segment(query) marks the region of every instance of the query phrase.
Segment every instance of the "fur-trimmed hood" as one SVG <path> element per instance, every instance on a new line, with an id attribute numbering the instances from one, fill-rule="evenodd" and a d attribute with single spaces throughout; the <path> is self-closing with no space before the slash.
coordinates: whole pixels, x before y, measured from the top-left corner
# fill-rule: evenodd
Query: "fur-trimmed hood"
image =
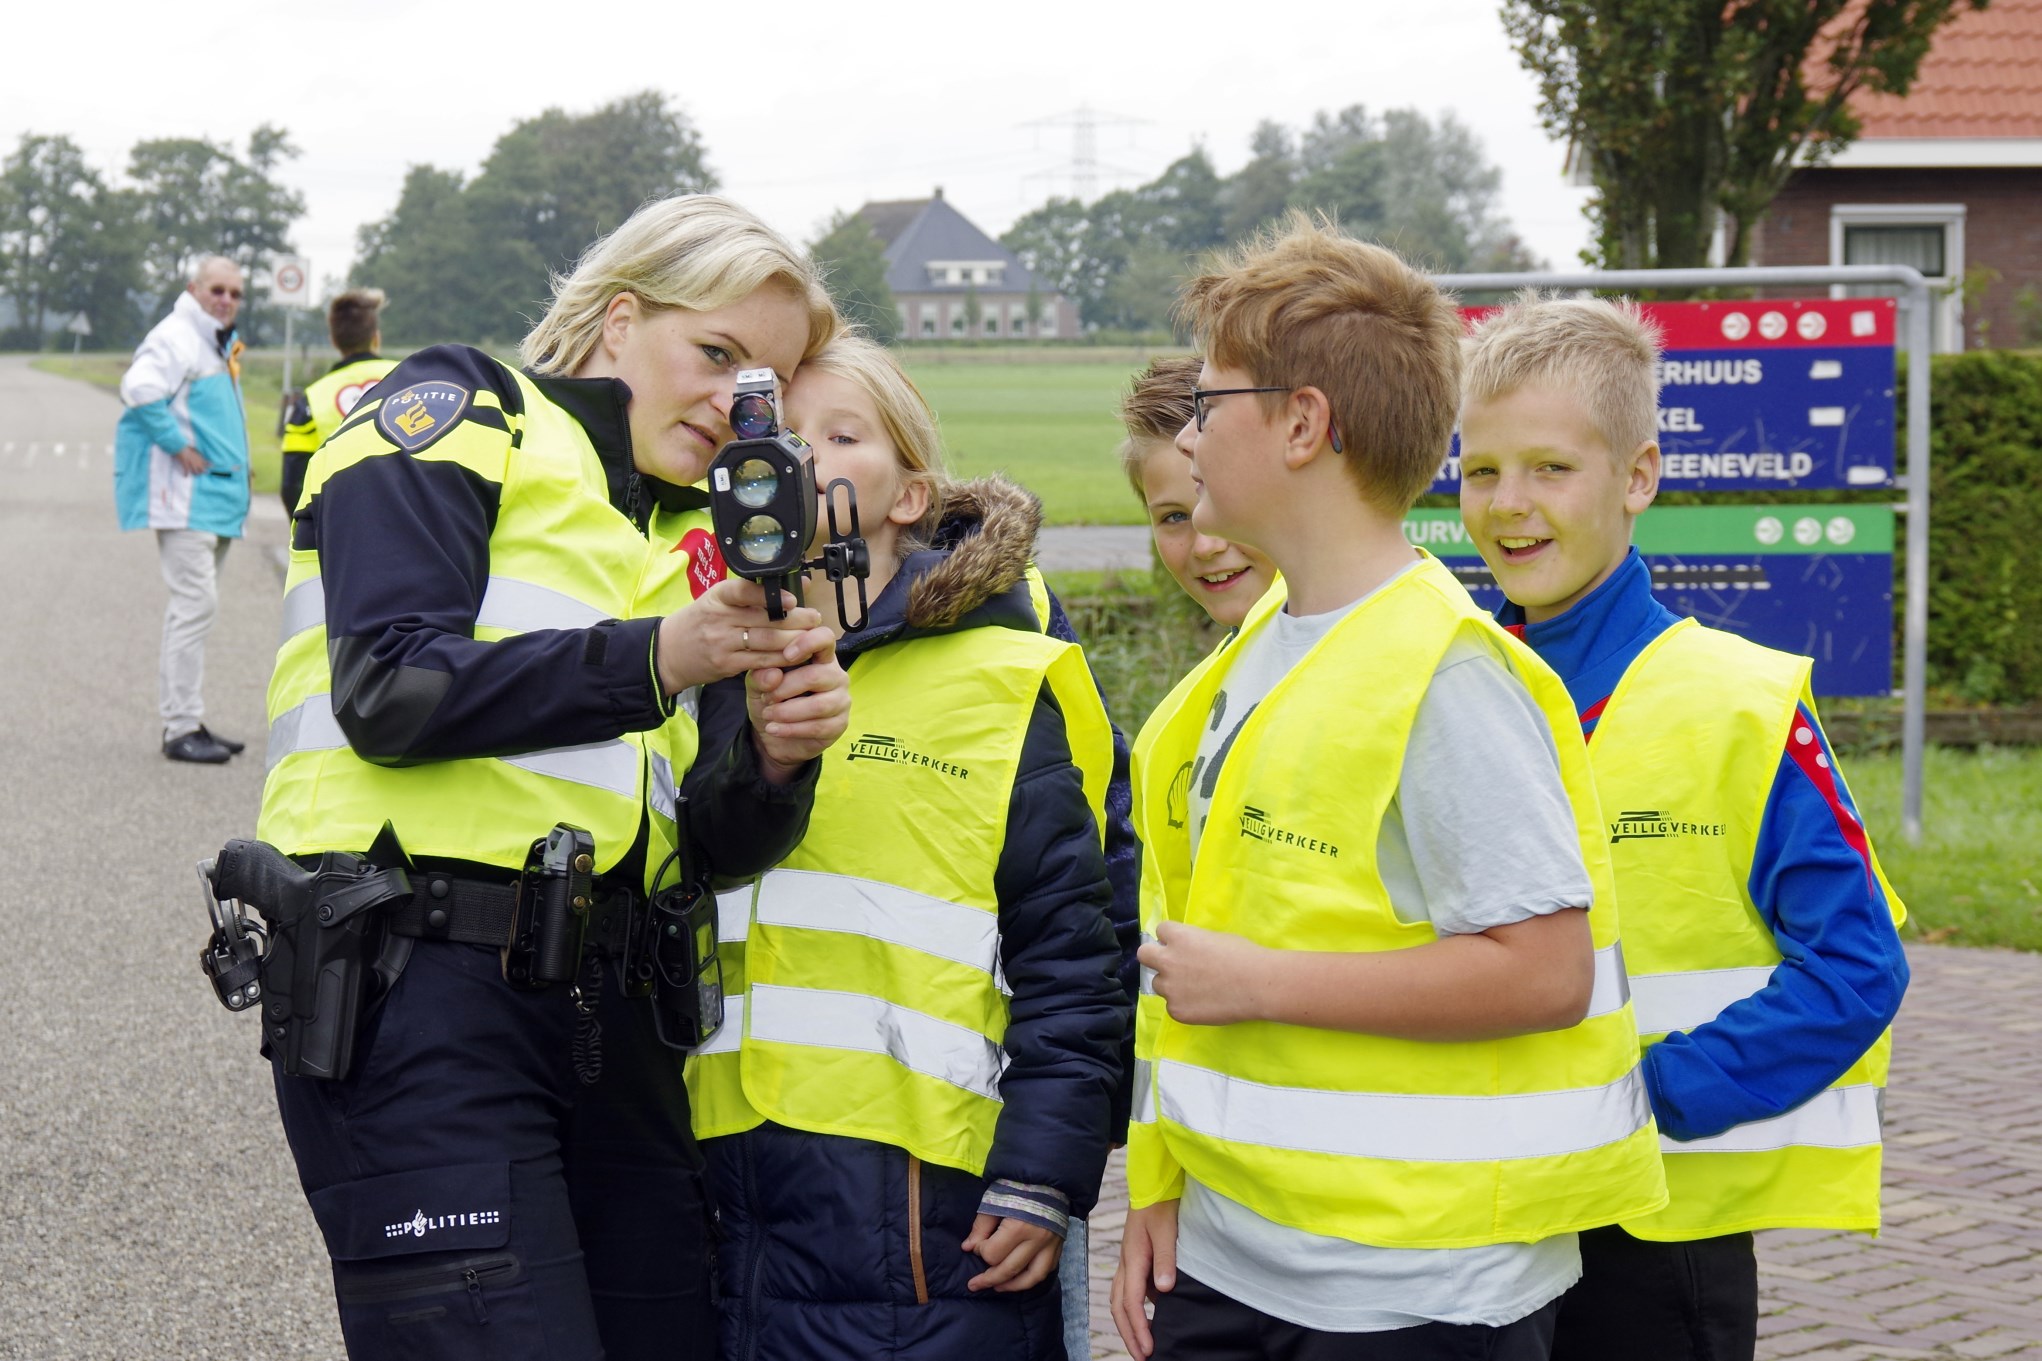
<path id="1" fill-rule="evenodd" d="M 1003 477 L 992 476 L 950 485 L 933 547 L 910 554 L 880 597 L 872 601 L 869 627 L 842 640 L 839 649 L 849 655 L 898 639 L 990 625 L 1036 631 L 1041 628 L 1024 579 L 1042 520 L 1041 502 L 1030 492 Z"/>

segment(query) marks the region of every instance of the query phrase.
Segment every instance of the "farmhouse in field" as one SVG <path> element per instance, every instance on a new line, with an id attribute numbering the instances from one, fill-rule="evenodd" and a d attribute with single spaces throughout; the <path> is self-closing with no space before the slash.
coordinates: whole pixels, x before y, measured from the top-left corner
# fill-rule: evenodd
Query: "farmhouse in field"
<path id="1" fill-rule="evenodd" d="M 1862 135 L 1826 166 L 1800 170 L 1775 200 L 1754 241 L 1753 263 L 1770 265 L 1907 264 L 1946 289 L 1932 322 L 1936 350 L 1955 351 L 1970 345 L 2016 346 L 2042 344 L 2042 0 L 1995 0 L 1986 11 L 1963 9 L 1937 36 L 1905 98 L 1860 94 L 1851 103 L 1862 122 Z"/>
<path id="2" fill-rule="evenodd" d="M 1077 308 L 1059 294 L 1044 290 L 1014 254 L 973 224 L 945 200 L 940 186 L 929 199 L 869 202 L 857 211 L 884 244 L 889 286 L 899 307 L 903 341 L 930 341 L 965 338 L 1035 340 L 1075 336 L 1078 332 Z"/>

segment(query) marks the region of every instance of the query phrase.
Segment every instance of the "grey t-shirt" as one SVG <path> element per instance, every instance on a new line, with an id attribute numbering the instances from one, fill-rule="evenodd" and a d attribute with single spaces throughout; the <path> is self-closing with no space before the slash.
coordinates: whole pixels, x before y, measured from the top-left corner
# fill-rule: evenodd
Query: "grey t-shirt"
<path id="1" fill-rule="evenodd" d="M 1400 920 L 1430 921 L 1441 935 L 1469 933 L 1592 902 L 1550 731 L 1531 696 L 1499 660 L 1473 643 L 1458 643 L 1442 658 L 1417 712 L 1396 791 L 1378 834 L 1378 865 Z M 1325 1332 L 1385 1331 L 1434 1321 L 1501 1326 L 1537 1310 L 1571 1286 L 1581 1273 L 1576 1236 L 1564 1233 L 1533 1244 L 1502 1244 L 1460 1249 L 1399 1249 L 1361 1244 L 1277 1224 L 1191 1179 L 1180 1209 L 1178 1251 L 1181 1268 L 1214 1289 L 1275 1317 Z M 1224 760 L 1244 720 L 1278 683 L 1355 606 L 1315 616 L 1280 615 L 1246 644 L 1222 683 L 1194 768 L 1189 804 L 1194 852 Z"/>

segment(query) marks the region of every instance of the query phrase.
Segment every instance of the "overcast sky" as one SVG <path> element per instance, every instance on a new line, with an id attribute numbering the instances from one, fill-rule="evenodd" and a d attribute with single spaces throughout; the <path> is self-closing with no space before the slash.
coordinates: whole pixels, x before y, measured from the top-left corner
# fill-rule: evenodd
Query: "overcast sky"
<path id="1" fill-rule="evenodd" d="M 284 172 L 308 202 L 295 236 L 318 281 L 345 273 L 357 227 L 391 211 L 407 166 L 423 162 L 472 173 L 512 123 L 553 105 L 578 112 L 648 86 L 669 92 L 699 127 L 725 191 L 804 242 L 832 212 L 874 198 L 924 197 L 939 183 L 954 204 L 994 235 L 1051 194 L 1072 192 L 1073 133 L 1068 126 L 1028 126 L 1088 106 L 1098 111 L 1099 190 L 1142 182 L 1199 142 L 1225 174 L 1246 161 L 1248 134 L 1265 117 L 1295 126 L 1350 103 L 1454 113 L 1473 129 L 1505 176 L 1501 208 L 1535 251 L 1554 265 L 1570 266 L 1586 240 L 1581 191 L 1561 181 L 1562 149 L 1539 129 L 1533 86 L 1503 38 L 1495 0 L 1291 0 L 1284 4 L 1177 5 L 1031 0 L 1009 5 L 914 3 L 689 3 L 685 0 L 603 0 L 571 5 L 355 0 L 341 6 L 213 4 L 173 12 L 133 0 L 85 0 L 12 15 L 7 79 L 0 83 L 0 147 L 10 152 L 23 131 L 69 134 L 104 171 L 124 169 L 128 148 L 140 138 L 197 135 L 238 144 L 264 120 L 284 126 L 304 154 Z"/>

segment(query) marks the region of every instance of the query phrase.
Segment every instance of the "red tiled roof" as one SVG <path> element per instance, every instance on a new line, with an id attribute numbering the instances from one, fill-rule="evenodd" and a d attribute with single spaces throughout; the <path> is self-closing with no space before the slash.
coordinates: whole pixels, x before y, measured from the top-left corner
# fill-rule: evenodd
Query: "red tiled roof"
<path id="1" fill-rule="evenodd" d="M 1982 12 L 1964 7 L 1936 36 L 1912 87 L 1904 98 L 1860 93 L 1851 104 L 1862 120 L 1861 138 L 2042 138 L 2042 0 L 1995 0 Z"/>

